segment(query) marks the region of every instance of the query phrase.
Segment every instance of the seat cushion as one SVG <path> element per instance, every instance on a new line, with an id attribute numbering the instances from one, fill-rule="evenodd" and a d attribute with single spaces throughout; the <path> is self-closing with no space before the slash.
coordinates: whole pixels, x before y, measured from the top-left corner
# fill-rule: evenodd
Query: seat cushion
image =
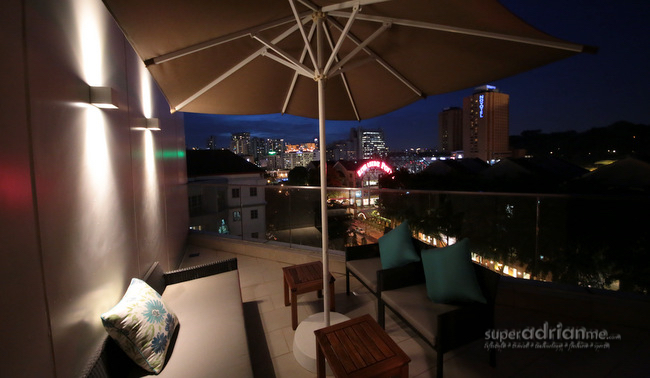
<path id="1" fill-rule="evenodd" d="M 454 244 L 443 248 L 430 249 L 422 251 L 422 258 L 428 295 L 432 301 L 440 303 L 455 303 L 470 302 L 487 303 L 477 279 L 475 269 L 470 255 L 469 240 L 466 238 Z"/>
<path id="2" fill-rule="evenodd" d="M 403 266 L 409 263 L 420 261 L 420 257 L 414 246 L 410 229 L 406 220 L 398 226 L 378 239 L 379 248 L 382 268 L 387 269 Z"/>
<path id="3" fill-rule="evenodd" d="M 382 266 L 380 257 L 373 258 L 354 260 L 346 262 L 347 268 L 375 294 L 377 290 L 377 271 L 381 270 Z"/>
<path id="4" fill-rule="evenodd" d="M 406 320 L 410 325 L 421 333 L 432 345 L 436 345 L 436 337 L 438 317 L 441 314 L 458 310 L 460 306 L 432 302 L 428 297 L 425 284 L 408 286 L 394 290 L 382 291 L 382 297 L 383 301 Z"/>
<path id="5" fill-rule="evenodd" d="M 238 272 L 235 270 L 167 286 L 162 296 L 163 300 L 175 309 L 180 324 L 176 341 L 167 364 L 158 377 L 253 377 L 249 354 Z"/>
<path id="6" fill-rule="evenodd" d="M 451 304 L 436 303 L 429 300 L 425 284 L 407 286 L 396 290 L 382 291 L 382 299 L 394 312 L 398 314 L 410 325 L 421 334 L 421 336 L 437 350 L 444 353 L 474 340 L 484 338 L 486 330 L 493 328 L 492 318 L 493 310 L 490 306 L 476 302 L 457 305 Z M 439 322 L 445 322 L 439 326 L 441 334 L 438 333 Z"/>

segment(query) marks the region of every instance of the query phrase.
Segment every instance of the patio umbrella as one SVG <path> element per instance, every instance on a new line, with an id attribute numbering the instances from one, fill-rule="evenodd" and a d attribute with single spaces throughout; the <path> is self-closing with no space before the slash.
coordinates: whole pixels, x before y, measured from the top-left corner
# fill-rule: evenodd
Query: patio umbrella
<path id="1" fill-rule="evenodd" d="M 165 95 L 173 111 L 224 114 L 256 114 L 285 113 L 319 119 L 320 162 L 325 162 L 325 120 L 359 120 L 384 114 L 427 96 L 463 89 L 509 76 L 588 50 L 585 46 L 569 43 L 541 32 L 515 16 L 495 0 L 359 0 L 355 1 L 311 0 L 183 0 L 103 0 L 107 7 Z M 323 280 L 327 279 L 329 270 L 327 253 L 328 237 L 326 202 L 326 164 L 320 164 L 322 228 Z M 328 285 L 324 281 L 325 323 L 329 325 Z"/>

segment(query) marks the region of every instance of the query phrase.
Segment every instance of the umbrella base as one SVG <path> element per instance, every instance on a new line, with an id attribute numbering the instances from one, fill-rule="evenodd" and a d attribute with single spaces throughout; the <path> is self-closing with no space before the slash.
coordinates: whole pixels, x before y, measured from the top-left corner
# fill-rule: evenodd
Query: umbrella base
<path id="1" fill-rule="evenodd" d="M 311 315 L 300 323 L 296 329 L 294 336 L 293 350 L 294 356 L 297 362 L 306 369 L 312 372 L 316 373 L 317 369 L 316 362 L 316 344 L 314 331 L 325 327 L 324 316 L 323 312 Z M 334 312 L 330 312 L 330 325 L 342 322 L 351 319 L 343 314 Z M 327 375 L 332 375 L 330 368 L 326 366 Z"/>

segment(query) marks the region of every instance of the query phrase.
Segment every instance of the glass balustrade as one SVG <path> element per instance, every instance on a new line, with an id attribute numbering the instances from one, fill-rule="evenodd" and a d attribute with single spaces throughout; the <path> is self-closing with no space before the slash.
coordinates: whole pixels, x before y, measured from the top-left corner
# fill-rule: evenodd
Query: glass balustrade
<path id="1" fill-rule="evenodd" d="M 387 231 L 407 220 L 415 237 L 434 247 L 443 247 L 463 238 L 470 238 L 473 261 L 505 274 L 517 278 L 550 281 L 602 289 L 647 292 L 650 287 L 649 253 L 650 199 L 645 196 L 601 196 L 402 190 L 363 188 L 328 188 L 329 249 L 344 251 L 346 246 L 374 243 Z M 192 229 L 250 241 L 283 243 L 321 248 L 320 192 L 318 187 L 260 186 L 191 183 L 189 189 L 190 224 Z"/>

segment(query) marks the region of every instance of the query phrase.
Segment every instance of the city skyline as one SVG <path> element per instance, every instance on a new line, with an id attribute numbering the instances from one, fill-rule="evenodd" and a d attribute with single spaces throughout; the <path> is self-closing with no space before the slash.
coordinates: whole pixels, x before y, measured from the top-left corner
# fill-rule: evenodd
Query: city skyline
<path id="1" fill-rule="evenodd" d="M 541 3 L 526 1 L 502 0 L 505 6 L 527 22 L 547 33 L 572 42 L 596 46 L 599 50 L 597 54 L 582 54 L 508 78 L 484 84 L 496 85 L 502 92 L 510 95 L 510 135 L 519 135 L 522 131 L 540 129 L 543 133 L 573 130 L 582 131 L 595 127 L 603 127 L 621 120 L 650 125 L 650 116 L 645 109 L 650 101 L 650 76 L 646 67 L 650 52 L 650 34 L 645 21 L 650 15 L 650 2 L 630 1 L 622 3 L 577 1 L 570 4 L 557 0 Z M 434 148 L 438 146 L 437 114 L 449 106 L 462 106 L 462 99 L 473 92 L 474 88 L 467 89 L 424 99 L 388 114 L 359 122 L 353 121 L 327 121 L 327 143 L 346 138 L 351 127 L 361 127 L 370 129 L 383 128 L 387 144 L 391 150 L 400 150 L 412 147 Z M 317 120 L 279 114 L 247 116 L 208 115 L 185 113 L 186 146 L 204 148 L 209 135 L 217 136 L 217 147 L 226 147 L 231 133 L 245 131 L 262 138 L 283 138 L 289 142 L 305 142 L 318 135 Z"/>

